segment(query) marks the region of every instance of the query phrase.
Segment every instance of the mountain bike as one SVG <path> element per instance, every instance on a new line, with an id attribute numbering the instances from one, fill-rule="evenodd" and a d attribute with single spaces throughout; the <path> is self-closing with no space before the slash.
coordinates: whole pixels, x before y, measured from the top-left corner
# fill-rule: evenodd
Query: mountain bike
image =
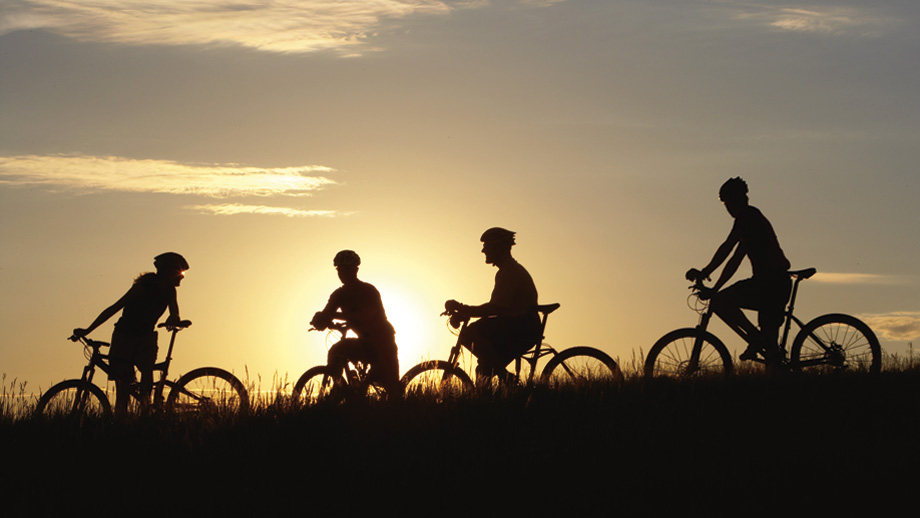
<path id="1" fill-rule="evenodd" d="M 292 390 L 292 402 L 296 404 L 312 405 L 322 400 L 334 400 L 338 402 L 348 399 L 381 399 L 387 397 L 387 391 L 383 384 L 373 378 L 371 364 L 361 361 L 349 361 L 339 373 L 328 365 L 320 365 L 310 368 L 302 374 L 295 384 Z M 340 334 L 337 343 L 346 340 L 359 340 L 356 338 L 347 336 L 351 329 L 344 320 L 337 319 L 323 328 L 310 327 L 308 331 L 318 331 L 327 330 Z"/>
<path id="2" fill-rule="evenodd" d="M 622 381 L 622 374 L 616 362 L 604 352 L 592 347 L 580 346 L 558 351 L 543 341 L 548 315 L 560 307 L 558 303 L 544 305 L 537 305 L 535 309 L 540 316 L 539 338 L 525 353 L 514 360 L 514 375 L 517 381 L 529 384 L 535 383 L 538 362 L 545 357 L 549 357 L 539 376 L 538 382 L 554 385 L 581 383 L 588 381 Z M 451 326 L 458 328 L 456 344 L 452 347 L 447 360 L 433 360 L 421 362 L 408 370 L 401 379 L 406 394 L 433 393 L 444 395 L 459 394 L 475 387 L 473 380 L 459 365 L 462 349 L 460 335 L 469 323 L 470 317 L 461 317 L 454 312 L 446 311 L 440 315 L 451 317 Z M 523 365 L 528 368 L 522 373 Z"/>
<path id="3" fill-rule="evenodd" d="M 240 380 L 228 371 L 213 367 L 196 368 L 173 381 L 167 379 L 177 332 L 191 326 L 191 321 L 185 320 L 174 326 L 159 323 L 158 328 L 165 328 L 172 333 L 165 360 L 153 366 L 154 373 L 160 372 L 159 379 L 154 381 L 152 388 L 153 400 L 151 408 L 154 412 L 161 411 L 177 413 L 210 413 L 245 414 L 249 408 L 248 391 Z M 35 409 L 35 414 L 45 416 L 82 416 L 109 417 L 112 412 L 107 393 L 92 382 L 97 367 L 108 375 L 112 372 L 109 355 L 102 352 L 110 343 L 90 339 L 84 336 L 72 335 L 68 340 L 83 343 L 84 355 L 88 361 L 80 379 L 65 380 L 51 387 L 40 396 Z M 130 397 L 139 406 L 143 408 L 140 384 L 135 382 L 129 385 Z M 164 400 L 164 392 L 167 387 L 169 391 Z"/>
<path id="4" fill-rule="evenodd" d="M 799 283 L 811 277 L 818 271 L 814 267 L 802 270 L 788 271 L 789 275 L 794 281 L 789 301 L 784 313 L 783 333 L 778 348 L 780 365 L 796 371 L 807 369 L 866 371 L 877 374 L 881 367 L 881 347 L 875 334 L 864 322 L 850 315 L 836 313 L 823 315 L 805 323 L 793 314 Z M 713 312 L 708 302 L 700 298 L 701 290 L 707 289 L 700 279 L 689 287 L 692 291 L 687 304 L 701 315 L 697 327 L 677 329 L 663 336 L 650 349 L 644 364 L 645 377 L 727 376 L 733 372 L 732 358 L 723 342 L 707 330 Z M 786 346 L 792 323 L 799 327 L 787 359 Z M 753 362 L 768 364 L 762 350 Z"/>

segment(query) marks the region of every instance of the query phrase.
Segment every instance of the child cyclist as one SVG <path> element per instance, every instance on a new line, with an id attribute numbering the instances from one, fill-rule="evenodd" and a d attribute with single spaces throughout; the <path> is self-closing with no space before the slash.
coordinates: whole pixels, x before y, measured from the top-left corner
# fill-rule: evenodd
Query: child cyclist
<path id="1" fill-rule="evenodd" d="M 121 416 L 126 413 L 130 396 L 129 385 L 136 381 L 134 367 L 141 372 L 140 399 L 143 411 L 148 407 L 153 381 L 153 369 L 158 351 L 155 325 L 167 308 L 170 312 L 165 324 L 172 326 L 178 325 L 180 320 L 176 291 L 189 267 L 187 262 L 179 253 L 167 252 L 154 258 L 155 273 L 143 273 L 136 278 L 128 292 L 106 309 L 86 328 L 74 328 L 73 335 L 83 337 L 105 322 L 119 311 L 124 310 L 114 328 L 109 356 L 111 369 L 110 378 L 116 383 L 116 395 L 115 414 Z"/>

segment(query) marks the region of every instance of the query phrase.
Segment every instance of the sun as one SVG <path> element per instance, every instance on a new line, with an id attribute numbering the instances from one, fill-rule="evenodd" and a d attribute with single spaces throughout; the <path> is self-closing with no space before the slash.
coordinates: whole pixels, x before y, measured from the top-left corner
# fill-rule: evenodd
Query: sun
<path id="1" fill-rule="evenodd" d="M 399 352 L 400 370 L 404 372 L 424 358 L 429 358 L 437 352 L 432 350 L 436 324 L 438 322 L 436 310 L 425 304 L 420 299 L 402 290 L 387 287 L 381 290 L 381 297 L 388 319 L 395 329 L 396 333 L 395 337 Z"/>

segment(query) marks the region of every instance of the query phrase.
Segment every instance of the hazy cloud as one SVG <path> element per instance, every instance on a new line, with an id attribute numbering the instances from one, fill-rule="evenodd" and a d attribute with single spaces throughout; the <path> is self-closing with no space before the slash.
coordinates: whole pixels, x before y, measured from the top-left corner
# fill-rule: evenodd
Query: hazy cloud
<path id="1" fill-rule="evenodd" d="M 910 280 L 902 276 L 859 273 L 823 272 L 818 272 L 812 279 L 816 282 L 832 284 L 899 284 Z"/>
<path id="2" fill-rule="evenodd" d="M 874 13 L 867 9 L 848 6 L 817 6 L 783 7 L 754 4 L 739 4 L 743 12 L 736 15 L 737 19 L 749 21 L 783 31 L 830 34 L 843 34 L 876 35 L 894 23 L 894 19 Z"/>
<path id="3" fill-rule="evenodd" d="M 353 49 L 367 40 L 385 19 L 397 19 L 415 15 L 432 15 L 445 14 L 457 9 L 484 7 L 490 3 L 478 0 L 276 0 L 269 2 L 245 0 L 10 0 L 0 15 L 0 34 L 21 29 L 43 29 L 82 41 L 98 41 L 131 44 L 186 45 L 234 44 L 274 52 L 308 52 L 327 49 Z M 555 0 L 536 0 L 527 3 L 554 4 Z"/>
<path id="4" fill-rule="evenodd" d="M 352 213 L 330 210 L 305 210 L 286 207 L 241 204 L 235 203 L 228 203 L 226 204 L 208 204 L 187 206 L 187 208 L 208 214 L 221 215 L 255 214 L 270 215 L 280 215 L 290 217 L 322 217 L 327 218 L 350 215 Z"/>
<path id="5" fill-rule="evenodd" d="M 868 314 L 859 316 L 882 338 L 900 341 L 906 341 L 920 338 L 920 311 L 903 311 L 883 314 Z"/>
<path id="6" fill-rule="evenodd" d="M 213 197 L 286 195 L 291 196 L 309 196 L 312 192 L 337 183 L 321 174 L 335 171 L 328 167 L 316 165 L 276 168 L 266 168 L 226 164 L 187 164 L 163 160 L 139 160 L 110 156 L 106 157 L 50 155 L 0 156 L 0 185 L 31 185 L 95 191 L 117 191 L 204 195 Z"/>

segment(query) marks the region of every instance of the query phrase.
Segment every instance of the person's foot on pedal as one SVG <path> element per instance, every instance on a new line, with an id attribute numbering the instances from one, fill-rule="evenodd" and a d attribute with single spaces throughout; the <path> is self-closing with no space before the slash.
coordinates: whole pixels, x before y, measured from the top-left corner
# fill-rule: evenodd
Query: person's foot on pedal
<path id="1" fill-rule="evenodd" d="M 749 344 L 745 351 L 740 354 L 739 359 L 743 361 L 748 361 L 753 360 L 757 358 L 757 354 L 761 349 L 760 345 L 756 344 Z"/>

